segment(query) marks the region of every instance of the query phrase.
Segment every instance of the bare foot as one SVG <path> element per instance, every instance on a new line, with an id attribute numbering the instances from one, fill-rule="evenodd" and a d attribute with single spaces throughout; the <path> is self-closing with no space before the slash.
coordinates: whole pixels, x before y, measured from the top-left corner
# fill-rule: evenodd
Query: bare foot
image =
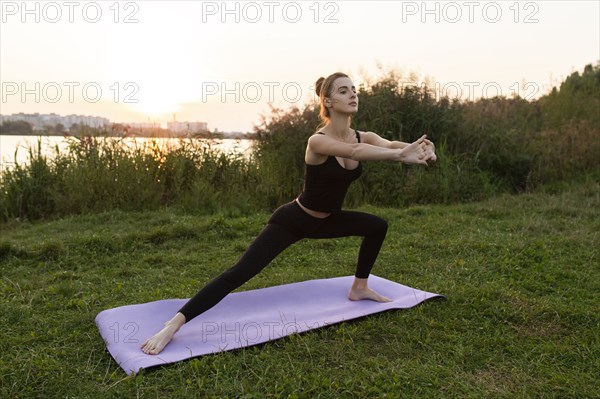
<path id="1" fill-rule="evenodd" d="M 180 312 L 175 317 L 169 321 L 165 323 L 164 327 L 156 334 L 144 342 L 141 346 L 142 351 L 147 354 L 154 355 L 158 355 L 172 339 L 175 334 L 185 322 L 185 318 Z"/>
<path id="2" fill-rule="evenodd" d="M 348 299 L 355 301 L 359 300 L 368 299 L 373 300 L 379 302 L 390 302 L 391 300 L 390 298 L 383 296 L 379 294 L 367 287 L 363 288 L 352 287 L 348 295 Z"/>

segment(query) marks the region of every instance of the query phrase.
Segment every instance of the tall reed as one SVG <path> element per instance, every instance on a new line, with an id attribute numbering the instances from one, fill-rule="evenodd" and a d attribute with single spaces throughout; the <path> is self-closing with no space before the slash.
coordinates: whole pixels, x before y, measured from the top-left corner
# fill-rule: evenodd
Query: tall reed
<path id="1" fill-rule="evenodd" d="M 251 162 L 241 155 L 225 154 L 209 144 L 192 139 L 181 139 L 173 144 L 159 139 L 141 143 L 115 138 L 86 136 L 79 138 L 69 138 L 68 149 L 61 151 L 56 147 L 48 157 L 42 153 L 40 139 L 36 148 L 29 148 L 29 161 L 23 165 L 15 163 L 15 167 L 2 172 L 0 196 L 0 214 L 3 220 L 11 218 L 34 219 L 78 213 L 95 212 L 117 208 L 127 210 L 143 210 L 154 209 L 164 206 L 180 206 L 189 211 L 200 212 L 212 212 L 219 207 L 245 204 L 246 208 L 254 206 L 255 202 L 240 198 L 252 198 L 251 192 L 255 185 L 257 173 Z"/>
<path id="2" fill-rule="evenodd" d="M 501 97 L 468 102 L 435 97 L 427 86 L 402 86 L 400 74 L 391 71 L 359 88 L 360 111 L 353 119 L 353 127 L 361 131 L 373 131 L 390 140 L 412 142 L 425 133 L 437 146 L 438 161 L 430 167 L 396 164 L 389 162 L 365 162 L 365 175 L 349 189 L 345 206 L 375 205 L 397 207 L 426 203 L 447 203 L 480 200 L 500 192 L 520 192 L 534 189 L 541 185 L 590 173 L 595 176 L 600 168 L 600 64 L 593 66 L 585 66 L 583 74 L 574 73 L 550 93 L 535 101 Z M 268 211 L 295 197 L 302 189 L 306 143 L 318 126 L 318 103 L 287 109 L 273 108 L 254 129 L 257 136 L 250 158 L 237 153 L 225 154 L 203 141 L 182 138 L 174 143 L 158 139 L 140 143 L 121 139 L 90 136 L 69 139 L 68 149 L 47 156 L 42 153 L 40 141 L 29 149 L 29 162 L 3 170 L 0 176 L 0 219 L 34 219 L 114 209 L 145 210 L 169 206 L 200 213 L 226 209 L 247 212 L 259 209 Z"/>

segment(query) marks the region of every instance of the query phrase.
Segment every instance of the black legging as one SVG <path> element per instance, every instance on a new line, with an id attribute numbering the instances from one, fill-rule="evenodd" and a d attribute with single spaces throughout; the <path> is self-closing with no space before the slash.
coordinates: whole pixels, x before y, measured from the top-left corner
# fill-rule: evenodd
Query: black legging
<path id="1" fill-rule="evenodd" d="M 278 208 L 272 215 L 267 225 L 251 244 L 236 264 L 215 278 L 204 287 L 179 310 L 185 317 L 186 322 L 211 308 L 223 299 L 226 295 L 246 282 L 261 271 L 266 266 L 280 253 L 289 246 L 303 238 L 331 238 L 353 236 L 364 236 L 360 249 L 355 277 L 367 279 L 373 266 L 387 232 L 388 224 L 384 219 L 364 212 L 342 210 L 322 219 L 314 217 L 305 212 L 296 202 L 292 201 Z"/>

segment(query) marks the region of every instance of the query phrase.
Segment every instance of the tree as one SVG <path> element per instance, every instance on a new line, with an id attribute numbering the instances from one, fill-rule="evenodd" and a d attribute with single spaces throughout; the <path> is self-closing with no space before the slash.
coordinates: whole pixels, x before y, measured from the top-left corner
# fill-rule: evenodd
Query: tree
<path id="1" fill-rule="evenodd" d="M 31 124 L 23 120 L 19 120 L 15 121 L 4 121 L 0 127 L 0 134 L 11 135 L 31 135 L 33 132 L 33 128 Z"/>

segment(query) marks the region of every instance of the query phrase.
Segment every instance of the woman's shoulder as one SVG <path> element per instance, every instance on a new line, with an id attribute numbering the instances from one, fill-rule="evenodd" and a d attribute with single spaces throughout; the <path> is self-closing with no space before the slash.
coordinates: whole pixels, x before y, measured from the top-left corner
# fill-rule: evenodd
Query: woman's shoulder
<path id="1" fill-rule="evenodd" d="M 359 130 L 355 129 L 354 129 L 358 142 L 362 142 L 361 138 L 363 133 L 365 132 L 360 132 Z"/>
<path id="2" fill-rule="evenodd" d="M 359 131 L 357 130 L 358 133 L 360 138 L 360 141 L 366 143 L 371 144 L 379 138 L 379 137 L 380 136 L 373 132 L 369 131 Z"/>
<path id="3" fill-rule="evenodd" d="M 361 143 L 368 141 L 364 139 L 368 138 L 368 132 L 360 131 L 354 129 L 350 129 L 348 140 L 342 140 L 332 139 L 341 144 Z M 307 144 L 310 149 L 312 143 L 317 144 L 323 143 L 321 136 L 322 137 L 330 137 L 327 140 L 328 144 L 332 138 L 322 131 L 316 131 L 315 133 L 308 137 Z M 354 137 L 350 140 L 350 135 Z"/>
<path id="4" fill-rule="evenodd" d="M 313 141 L 316 137 L 317 139 L 318 140 L 322 140 L 318 137 L 322 137 L 327 135 L 324 132 L 320 131 L 316 131 L 308 137 L 307 142 L 310 146 L 311 141 Z"/>
<path id="5" fill-rule="evenodd" d="M 360 131 L 356 129 L 350 129 L 351 133 L 352 132 L 359 138 L 363 135 L 364 135 L 370 132 L 363 131 Z M 326 133 L 320 130 L 316 131 L 309 137 L 311 137 L 317 135 L 326 135 Z"/>

